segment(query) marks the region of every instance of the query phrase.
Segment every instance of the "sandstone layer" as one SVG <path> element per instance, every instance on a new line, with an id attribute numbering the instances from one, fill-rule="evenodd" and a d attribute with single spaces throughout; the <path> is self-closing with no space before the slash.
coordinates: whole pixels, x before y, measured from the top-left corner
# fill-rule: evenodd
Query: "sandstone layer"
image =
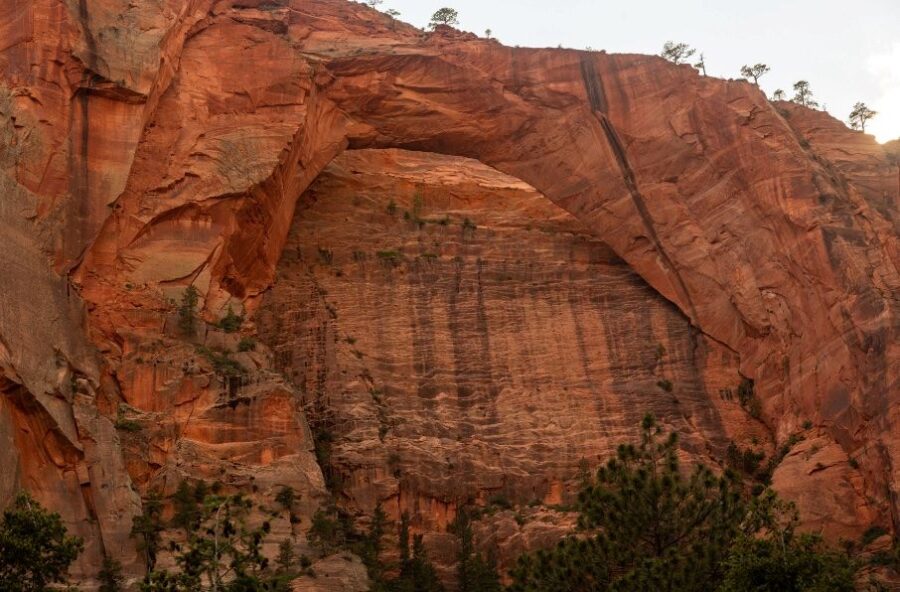
<path id="1" fill-rule="evenodd" d="M 91 578 L 104 552 L 118 555 L 134 577 L 144 568 L 128 532 L 142 495 L 155 488 L 170 493 L 181 478 L 203 478 L 265 498 L 286 484 L 301 493 L 299 549 L 309 517 L 327 493 L 307 422 L 324 413 L 334 420 L 335 466 L 345 480 L 340 502 L 361 515 L 382 500 L 393 513 L 412 511 L 416 527 L 437 540 L 457 504 L 502 495 L 519 504 L 561 501 L 571 489 L 581 457 L 594 463 L 630 432 L 641 411 L 652 410 L 684 435 L 685 453 L 716 462 L 731 440 L 768 451 L 799 432 L 808 439 L 776 469 L 774 485 L 800 504 L 806 525 L 834 536 L 855 537 L 873 523 L 896 531 L 900 488 L 898 200 L 897 152 L 817 111 L 770 101 L 751 83 L 702 77 L 694 69 L 647 56 L 514 48 L 444 28 L 428 34 L 346 0 L 157 0 L 7 0 L 0 3 L 0 225 L 6 248 L 0 257 L 0 438 L 9 452 L 0 462 L 0 506 L 26 486 L 89 541 L 76 575 Z M 514 551 L 558 527 L 535 510 L 535 524 L 498 515 L 496 544 Z M 200 289 L 202 326 L 188 335 L 178 329 L 177 304 L 188 285 Z M 730 395 L 743 380 L 754 380 L 759 422 Z M 246 318 L 238 335 L 214 327 L 229 309 Z M 258 347 L 240 352 L 239 340 L 257 337 Z M 236 380 L 222 356 L 244 369 Z"/>

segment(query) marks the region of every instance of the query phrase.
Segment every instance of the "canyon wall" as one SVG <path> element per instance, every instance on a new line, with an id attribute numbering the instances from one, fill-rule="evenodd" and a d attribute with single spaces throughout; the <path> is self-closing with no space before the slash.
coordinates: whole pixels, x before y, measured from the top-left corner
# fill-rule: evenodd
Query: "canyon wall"
<path id="1" fill-rule="evenodd" d="M 306 550 L 304 533 L 316 508 L 330 497 L 363 521 L 379 502 L 394 519 L 407 510 L 436 553 L 447 548 L 444 529 L 459 503 L 504 499 L 518 509 L 495 513 L 483 539 L 502 548 L 504 560 L 563 533 L 570 518 L 552 509 L 570 498 L 582 465 L 595 466 L 650 410 L 683 435 L 684 454 L 718 464 L 731 441 L 769 453 L 795 433 L 806 437 L 775 469 L 774 486 L 799 503 L 806 527 L 853 539 L 871 525 L 898 528 L 898 347 L 898 153 L 820 112 L 768 99 L 750 83 L 710 78 L 652 56 L 510 47 L 445 28 L 426 34 L 360 4 L 339 0 L 231 1 L 7 0 L 0 3 L 0 227 L 6 248 L 0 258 L 0 438 L 11 452 L 0 461 L 0 506 L 24 486 L 89 541 L 75 574 L 90 579 L 104 552 L 119 556 L 134 577 L 144 568 L 128 530 L 149 490 L 171 493 L 183 478 L 214 481 L 264 500 L 286 485 L 301 493 L 296 522 L 281 516 L 274 529 Z M 199 289 L 201 325 L 188 332 L 179 327 L 178 305 L 189 285 Z M 309 421 L 335 438 L 328 467 L 316 456 Z M 216 325 L 230 311 L 244 317 L 239 333 Z M 340 475 L 340 492 L 326 489 L 329 473 Z"/>

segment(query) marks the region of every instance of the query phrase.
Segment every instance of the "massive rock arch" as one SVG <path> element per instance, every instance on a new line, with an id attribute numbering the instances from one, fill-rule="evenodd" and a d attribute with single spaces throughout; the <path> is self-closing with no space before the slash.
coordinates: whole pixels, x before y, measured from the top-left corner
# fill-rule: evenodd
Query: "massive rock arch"
<path id="1" fill-rule="evenodd" d="M 896 520 L 896 402 L 898 373 L 897 170 L 884 148 L 821 113 L 769 101 L 748 82 L 712 79 L 653 57 L 559 50 L 515 49 L 445 29 L 429 35 L 345 0 L 261 1 L 168 0 L 157 3 L 29 1 L 0 5 L 0 47 L 3 182 L 20 204 L 3 210 L 4 229 L 15 229 L 17 251 L 42 264 L 41 293 L 65 295 L 74 302 L 0 317 L 0 365 L 9 391 L 67 415 L 54 428 L 77 450 L 87 441 L 104 441 L 91 465 L 115 472 L 116 494 L 103 489 L 98 476 L 82 469 L 73 483 L 93 495 L 45 494 L 73 523 L 88 524 L 127 539 L 120 517 L 134 511 L 128 479 L 143 487 L 202 458 L 237 464 L 231 473 L 247 477 L 277 459 L 299 468 L 291 479 L 314 491 L 321 489 L 303 422 L 262 426 L 257 415 L 232 416 L 218 407 L 210 385 L 173 370 L 192 353 L 187 343 L 166 358 L 156 343 L 174 343 L 171 303 L 189 283 L 202 288 L 204 313 L 212 321 L 230 306 L 253 314 L 273 280 L 299 196 L 337 155 L 349 148 L 397 148 L 472 158 L 526 182 L 573 216 L 682 313 L 703 337 L 736 356 L 741 374 L 755 381 L 763 418 L 779 442 L 811 421 L 828 466 L 799 455 L 786 459 L 780 485 L 798 498 L 829 487 L 833 494 L 807 499 L 812 523 L 840 510 L 858 524 Z M 143 418 L 172 422 L 141 451 L 108 431 L 122 401 Z M 270 376 L 257 391 L 259 405 L 288 410 L 291 391 Z M 22 301 L 20 269 L 3 265 L 3 302 Z M 208 423 L 187 431 L 192 414 L 180 415 L 186 401 L 205 401 Z M 20 358 L 39 340 L 59 355 L 36 365 Z M 270 435 L 265 453 L 239 446 L 257 428 Z M 847 506 L 846 486 L 873 500 L 862 514 Z M 98 412 L 96 420 L 70 413 L 76 400 Z M 111 500 L 103 513 L 83 509 L 106 496 Z M 5 414 L 7 433 L 22 427 L 14 414 Z M 76 473 L 81 462 L 65 460 L 57 468 Z M 79 294 L 87 306 L 87 331 L 82 326 Z M 127 448 L 125 469 L 105 457 L 120 457 Z M 225 431 L 237 438 L 226 446 L 217 435 Z"/>

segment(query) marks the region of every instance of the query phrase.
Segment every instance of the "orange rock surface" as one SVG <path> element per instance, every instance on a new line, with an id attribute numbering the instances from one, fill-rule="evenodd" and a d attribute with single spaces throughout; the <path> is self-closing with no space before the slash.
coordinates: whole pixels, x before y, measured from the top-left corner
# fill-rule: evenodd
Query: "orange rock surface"
<path id="1" fill-rule="evenodd" d="M 900 486 L 898 204 L 897 152 L 817 111 L 768 100 L 747 82 L 718 80 L 650 56 L 512 48 L 447 29 L 427 34 L 347 0 L 164 0 L 153 2 L 20 0 L 0 3 L 0 224 L 6 248 L 0 251 L 0 437 L 9 453 L 0 460 L 0 506 L 26 486 L 89 541 L 76 575 L 90 578 L 105 551 L 119 556 L 132 576 L 144 569 L 128 533 L 148 489 L 172 490 L 180 479 L 201 477 L 265 496 L 287 484 L 301 492 L 301 527 L 327 493 L 307 423 L 324 409 L 335 424 L 334 468 L 346 479 L 340 503 L 363 514 L 382 501 L 393 516 L 411 510 L 415 526 L 437 540 L 458 503 L 504 495 L 514 503 L 557 502 L 570 493 L 582 457 L 593 463 L 630 433 L 639 414 L 651 410 L 684 435 L 685 453 L 714 462 L 731 440 L 771 451 L 796 432 L 808 437 L 775 471 L 774 485 L 798 503 L 808 526 L 851 539 L 874 523 L 894 530 Z M 500 516 L 498 544 L 511 555 L 541 539 L 531 522 L 521 527 Z M 178 329 L 177 304 L 189 284 L 200 289 L 202 326 L 191 336 Z M 741 378 L 754 380 L 759 422 L 733 398 Z M 239 335 L 213 327 L 230 310 L 246 317 Z M 237 383 L 222 376 L 221 351 L 247 370 Z M 256 351 L 237 352 L 241 337 L 258 339 Z"/>

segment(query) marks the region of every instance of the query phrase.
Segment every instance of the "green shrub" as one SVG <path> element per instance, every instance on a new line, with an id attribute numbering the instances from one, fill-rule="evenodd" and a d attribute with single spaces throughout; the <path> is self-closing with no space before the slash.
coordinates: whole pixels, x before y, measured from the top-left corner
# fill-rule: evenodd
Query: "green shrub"
<path id="1" fill-rule="evenodd" d="M 235 314 L 231 305 L 229 305 L 226 315 L 219 321 L 219 327 L 227 333 L 234 333 L 238 331 L 243 323 L 243 317 Z"/>
<path id="2" fill-rule="evenodd" d="M 199 292 L 195 286 L 191 285 L 183 291 L 181 302 L 178 308 L 178 324 L 179 328 L 184 335 L 190 336 L 194 336 L 196 332 L 197 324 L 196 308 L 199 301 Z"/>
<path id="3" fill-rule="evenodd" d="M 276 502 L 288 511 L 292 511 L 296 498 L 296 494 L 293 488 L 289 486 L 285 486 L 280 489 L 275 499 Z"/>
<path id="4" fill-rule="evenodd" d="M 140 422 L 119 416 L 116 420 L 114 425 L 117 430 L 124 431 L 130 433 L 136 433 L 142 431 L 143 427 Z"/>

